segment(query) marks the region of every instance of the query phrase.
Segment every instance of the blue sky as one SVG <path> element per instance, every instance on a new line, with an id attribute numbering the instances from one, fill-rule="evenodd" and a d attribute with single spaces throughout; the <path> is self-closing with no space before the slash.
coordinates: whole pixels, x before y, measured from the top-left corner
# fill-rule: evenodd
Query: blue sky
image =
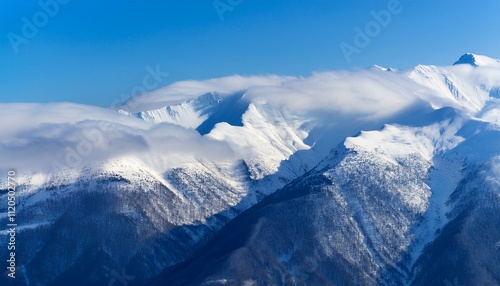
<path id="1" fill-rule="evenodd" d="M 500 1 L 494 0 L 475 1 L 471 0 L 399 0 L 398 13 L 389 12 L 391 18 L 386 25 L 371 31 L 370 42 L 361 48 L 355 45 L 355 26 L 365 31 L 366 25 L 375 20 L 372 12 L 389 11 L 389 5 L 396 5 L 397 0 L 281 0 L 173 0 L 169 1 L 141 0 L 60 0 L 53 15 L 48 15 L 37 1 L 0 0 L 0 102 L 45 102 L 68 101 L 108 107 L 114 100 L 136 93 L 151 69 L 160 69 L 163 75 L 160 80 L 149 82 L 148 87 L 160 87 L 179 80 L 211 78 L 235 74 L 248 75 L 258 74 L 309 75 L 315 71 L 365 68 L 375 64 L 406 69 L 420 63 L 442 65 L 452 64 L 463 53 L 472 52 L 500 59 Z M 346 43 L 359 50 L 347 60 L 340 47 L 341 43 Z M 23 17 L 36 28 L 37 32 L 25 35 Z M 41 3 L 57 3 L 52 0 L 40 0 Z"/>

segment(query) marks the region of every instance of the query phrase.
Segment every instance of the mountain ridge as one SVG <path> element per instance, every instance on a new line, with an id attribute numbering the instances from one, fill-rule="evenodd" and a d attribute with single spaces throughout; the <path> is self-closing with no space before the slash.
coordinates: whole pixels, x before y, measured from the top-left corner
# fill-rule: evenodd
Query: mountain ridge
<path id="1" fill-rule="evenodd" d="M 457 248 L 440 247 L 451 229 L 464 229 L 463 236 L 471 235 L 482 241 L 473 231 L 479 231 L 464 222 L 474 219 L 485 225 L 488 246 L 499 234 L 492 228 L 497 220 L 488 217 L 498 209 L 500 104 L 497 95 L 500 84 L 500 66 L 479 64 L 472 69 L 467 56 L 463 63 L 445 67 L 420 65 L 408 71 L 375 69 L 352 72 L 345 71 L 317 73 L 307 78 L 271 76 L 247 77 L 236 76 L 199 82 L 183 82 L 131 99 L 115 111 L 77 105 L 59 104 L 43 105 L 3 104 L 5 118 L 22 118 L 29 115 L 32 121 L 8 129 L 0 138 L 0 152 L 6 159 L 0 168 L 7 170 L 12 162 L 17 162 L 19 232 L 23 234 L 25 248 L 18 252 L 24 275 L 18 282 L 25 285 L 34 280 L 46 284 L 99 285 L 109 281 L 109 271 L 125 269 L 134 279 L 130 284 L 188 281 L 207 283 L 309 284 L 315 283 L 428 285 L 455 278 L 427 275 L 439 270 L 424 258 L 441 253 L 438 259 L 449 262 L 448 253 L 484 251 L 477 242 L 457 241 Z M 500 278 L 475 264 L 479 275 L 458 276 L 469 284 L 498 282 Z M 463 268 L 463 264 L 452 262 L 444 273 L 450 275 Z M 482 256 L 487 262 L 498 263 L 495 250 Z M 213 261 L 212 243 L 225 255 Z M 229 232 L 240 233 L 234 243 L 223 237 Z M 202 272 L 190 276 L 191 265 L 199 265 Z M 6 223 L 7 208 L 0 208 L 0 221 Z M 6 187 L 0 187 L 0 197 L 6 198 Z M 309 233 L 315 234 L 313 244 L 308 244 Z M 5 240 L 8 234 L 1 229 L 0 238 Z M 238 226 L 236 222 L 247 219 L 249 223 Z M 276 237 L 284 244 L 272 246 Z M 468 262 L 475 263 L 472 257 L 464 256 Z M 54 259 L 53 253 L 60 255 L 62 260 Z M 63 168 L 53 169 L 56 161 Z M 223 249 L 233 243 L 239 247 Z M 0 186 L 6 186 L 4 179 L 0 179 Z"/>

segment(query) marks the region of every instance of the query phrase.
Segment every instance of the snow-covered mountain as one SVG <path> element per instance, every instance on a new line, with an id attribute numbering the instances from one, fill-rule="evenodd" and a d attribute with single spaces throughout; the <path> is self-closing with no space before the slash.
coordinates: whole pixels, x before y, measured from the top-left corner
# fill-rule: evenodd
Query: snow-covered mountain
<path id="1" fill-rule="evenodd" d="M 465 285 L 500 285 L 500 216 L 500 61 L 468 53 L 451 66 L 420 65 L 408 71 L 378 67 L 367 70 L 316 73 L 306 78 L 289 76 L 229 77 L 204 81 L 179 82 L 156 91 L 133 98 L 113 110 L 70 104 L 1 104 L 4 117 L 19 123 L 11 125 L 0 137 L 1 170 L 16 169 L 18 240 L 18 285 L 104 285 L 123 277 L 132 285 L 315 285 L 440 285 L 455 281 Z M 7 225 L 7 207 L 0 207 L 0 224 Z M 7 202 L 6 181 L 1 178 L 1 199 Z M 7 241 L 8 234 L 6 229 L 0 232 L 0 240 Z M 7 249 L 1 248 L 0 257 L 7 257 Z"/>

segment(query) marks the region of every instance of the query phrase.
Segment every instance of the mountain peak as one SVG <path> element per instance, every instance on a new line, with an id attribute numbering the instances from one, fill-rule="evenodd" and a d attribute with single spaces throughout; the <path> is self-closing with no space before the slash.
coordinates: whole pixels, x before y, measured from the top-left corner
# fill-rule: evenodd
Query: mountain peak
<path id="1" fill-rule="evenodd" d="M 452 65 L 464 64 L 468 64 L 474 67 L 481 66 L 489 66 L 500 65 L 500 61 L 486 56 L 473 54 L 471 53 L 466 53 L 460 57 L 458 61 L 457 61 Z"/>
<path id="2" fill-rule="evenodd" d="M 379 70 L 391 72 L 397 72 L 398 70 L 394 68 L 390 67 L 386 68 L 378 65 L 372 65 L 371 70 Z"/>

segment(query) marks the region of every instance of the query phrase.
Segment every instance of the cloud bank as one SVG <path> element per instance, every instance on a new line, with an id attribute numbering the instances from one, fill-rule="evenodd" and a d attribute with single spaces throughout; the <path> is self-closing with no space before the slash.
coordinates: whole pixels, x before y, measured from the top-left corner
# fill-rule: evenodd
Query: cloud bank
<path id="1" fill-rule="evenodd" d="M 88 164 L 128 156 L 134 156 L 152 168 L 160 172 L 195 160 L 206 160 L 214 162 L 227 160 L 233 158 L 234 154 L 227 144 L 203 137 L 196 131 L 165 123 L 159 124 L 152 124 L 136 118 L 119 114 L 115 111 L 88 106 L 62 103 L 63 104 L 0 104 L 3 111 L 0 117 L 1 122 L 9 122 L 8 127 L 0 136 L 0 170 L 6 170 L 12 168 L 37 172 L 54 171 L 58 168 L 70 168 L 77 169 L 82 168 Z"/>
<path id="2" fill-rule="evenodd" d="M 217 141 L 207 136 L 201 136 L 197 131 L 165 123 L 155 124 L 108 109 L 69 103 L 31 104 L 18 103 L 14 104 L 0 104 L 0 120 L 3 124 L 0 140 L 0 169 L 19 168 L 42 170 L 53 168 L 54 162 L 74 168 L 90 163 L 128 156 L 133 156 L 160 172 L 172 167 L 196 160 L 215 162 L 234 159 L 238 157 L 227 142 Z M 314 122 L 336 126 L 338 135 L 343 138 L 356 131 L 372 128 L 390 118 L 422 106 L 452 106 L 450 99 L 437 94 L 435 90 L 417 83 L 406 73 L 387 71 L 378 68 L 369 70 L 314 73 L 308 77 L 279 76 L 275 75 L 242 77 L 238 75 L 202 81 L 183 81 L 133 98 L 124 103 L 120 108 L 129 112 L 145 111 L 181 103 L 189 99 L 211 92 L 227 96 L 239 92 L 244 92 L 244 100 L 257 104 L 269 105 L 288 114 L 303 118 L 305 122 Z M 500 86 L 500 69 L 495 67 L 473 67 L 466 65 L 439 68 L 469 83 L 485 90 Z M 484 118 L 494 117 L 498 114 L 496 108 L 482 112 Z M 323 136 L 315 134 L 316 138 Z"/>

